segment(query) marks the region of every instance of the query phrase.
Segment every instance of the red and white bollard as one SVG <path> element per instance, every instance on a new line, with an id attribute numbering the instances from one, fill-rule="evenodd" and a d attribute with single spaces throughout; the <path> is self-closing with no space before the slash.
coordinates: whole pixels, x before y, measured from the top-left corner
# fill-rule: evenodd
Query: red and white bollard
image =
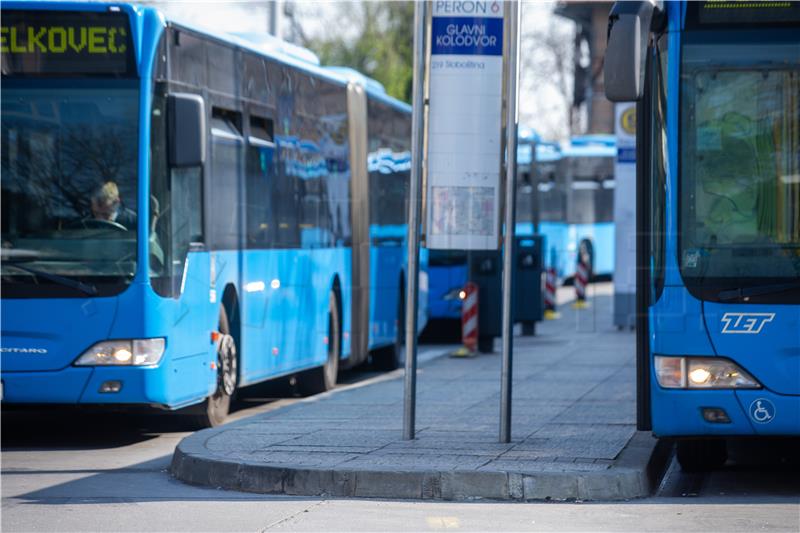
<path id="1" fill-rule="evenodd" d="M 584 262 L 581 260 L 579 255 L 579 257 L 576 269 L 574 285 L 575 285 L 576 299 L 574 306 L 576 308 L 583 308 L 587 307 L 586 296 L 586 286 L 587 288 L 589 274 L 588 269 Z"/>
<path id="2" fill-rule="evenodd" d="M 478 344 L 479 332 L 478 328 L 479 322 L 478 307 L 479 301 L 478 297 L 479 293 L 479 286 L 473 282 L 467 282 L 463 289 L 462 310 L 462 348 L 453 355 L 462 356 L 467 356 L 475 354 L 478 348 Z"/>
<path id="3" fill-rule="evenodd" d="M 557 276 L 555 266 L 551 265 L 546 272 L 544 302 L 544 319 L 551 320 L 559 317 L 556 311 L 556 292 Z"/>

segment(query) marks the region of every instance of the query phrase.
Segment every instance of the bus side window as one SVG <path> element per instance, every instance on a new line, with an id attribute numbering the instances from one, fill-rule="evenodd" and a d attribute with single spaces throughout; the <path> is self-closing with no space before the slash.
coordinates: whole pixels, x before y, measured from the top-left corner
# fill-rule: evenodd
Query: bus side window
<path id="1" fill-rule="evenodd" d="M 276 239 L 277 220 L 275 216 L 272 191 L 275 173 L 274 169 L 275 161 L 274 124 L 272 120 L 251 114 L 249 122 L 250 128 L 247 146 L 246 165 L 246 191 L 245 195 L 246 213 L 246 244 L 248 248 L 272 248 Z"/>
<path id="2" fill-rule="evenodd" d="M 372 244 L 394 246 L 402 242 L 405 236 L 403 227 L 406 223 L 409 181 L 410 177 L 410 144 L 411 132 L 399 111 L 381 102 L 368 100 L 368 131 L 369 209 L 371 236 Z"/>
<path id="3" fill-rule="evenodd" d="M 278 131 L 276 141 L 276 169 L 272 189 L 272 198 L 276 225 L 274 247 L 279 248 L 295 248 L 300 247 L 298 186 L 296 174 L 298 163 L 299 134 L 301 129 L 296 111 L 297 95 L 296 89 L 297 83 L 295 74 L 287 67 L 269 69 L 268 74 L 275 78 L 273 86 L 277 87 L 277 110 L 276 115 Z"/>
<path id="4" fill-rule="evenodd" d="M 149 257 L 151 282 L 154 290 L 160 295 L 166 297 L 175 297 L 179 296 L 185 261 L 192 243 L 203 242 L 202 167 L 169 168 L 167 160 L 165 87 L 159 83 L 156 88 L 153 104 L 151 136 L 151 169 Z"/>
<path id="5" fill-rule="evenodd" d="M 243 194 L 241 177 L 244 172 L 242 154 L 244 140 L 242 133 L 242 114 L 237 111 L 214 106 L 211 115 L 211 174 L 208 181 L 209 185 L 209 246 L 213 249 L 236 249 L 240 246 Z M 237 206 L 232 210 L 230 206 Z"/>
<path id="6" fill-rule="evenodd" d="M 174 28 L 168 33 L 170 38 L 167 44 L 168 62 L 172 71 L 171 79 L 178 80 L 183 84 L 194 87 L 208 87 L 207 74 L 207 60 L 206 41 L 191 33 Z"/>
<path id="7" fill-rule="evenodd" d="M 171 193 L 171 207 L 169 213 L 172 231 L 171 240 L 173 248 L 173 266 L 181 268 L 179 273 L 175 267 L 172 275 L 178 279 L 182 278 L 183 262 L 193 243 L 203 243 L 202 218 L 202 172 L 201 167 L 189 167 L 185 168 L 173 168 L 170 173 Z"/>
<path id="8" fill-rule="evenodd" d="M 296 186 L 299 214 L 298 223 L 301 248 L 317 248 L 333 245 L 333 240 L 329 230 L 331 223 L 328 208 L 329 201 L 327 186 L 329 171 L 325 155 L 325 133 L 326 125 L 325 116 L 327 112 L 324 104 L 331 86 L 306 75 L 298 75 L 296 79 L 295 110 L 299 133 L 294 180 Z"/>

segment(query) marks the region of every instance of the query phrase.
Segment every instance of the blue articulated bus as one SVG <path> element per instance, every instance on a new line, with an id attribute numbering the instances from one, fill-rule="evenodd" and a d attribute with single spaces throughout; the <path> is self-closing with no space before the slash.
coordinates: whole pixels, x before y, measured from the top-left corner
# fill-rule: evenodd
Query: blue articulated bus
<path id="1" fill-rule="evenodd" d="M 405 226 L 410 166 L 410 107 L 386 95 L 379 84 L 347 69 L 323 68 L 311 52 L 271 38 L 216 34 L 165 19 L 157 10 L 125 4 L 8 1 L 2 5 L 2 391 L 4 404 L 57 404 L 185 408 L 206 426 L 222 423 L 236 388 L 296 373 L 301 391 L 309 394 L 333 388 L 338 369 L 371 360 L 384 369 L 400 364 L 405 260 Z M 425 324 L 425 305 L 421 305 L 420 326 Z"/>
<path id="2" fill-rule="evenodd" d="M 637 260 L 638 426 L 660 437 L 678 438 L 677 455 L 684 470 L 710 469 L 726 462 L 727 438 L 800 436 L 800 4 L 787 2 L 709 2 L 620 2 L 613 7 L 605 69 L 606 95 L 617 101 L 638 100 L 637 135 Z"/>
<path id="3" fill-rule="evenodd" d="M 548 267 L 555 256 L 557 276 L 562 279 L 574 278 L 578 254 L 581 254 L 593 277 L 611 278 L 614 266 L 614 224 L 613 220 L 614 164 L 616 156 L 616 138 L 610 135 L 595 134 L 573 136 L 565 146 L 554 148 L 548 143 L 537 143 L 537 156 L 533 179 L 538 197 L 533 197 L 538 214 L 532 209 L 527 210 L 519 203 L 517 233 L 533 233 L 537 218 L 539 231 L 544 237 L 547 250 L 545 260 Z M 523 198 L 525 185 L 523 181 L 517 197 Z M 521 170 L 524 161 L 519 160 Z"/>
<path id="4" fill-rule="evenodd" d="M 549 243 L 548 248 L 556 247 L 558 277 L 569 278 L 574 277 L 579 253 L 593 278 L 599 276 L 610 278 L 614 268 L 614 237 L 613 202 L 615 181 L 614 176 L 614 164 L 616 157 L 616 139 L 613 135 L 594 134 L 590 135 L 573 136 L 567 146 L 562 147 L 560 163 L 561 169 L 556 175 L 557 182 L 540 184 L 542 213 L 547 213 L 542 219 L 540 230 Z M 563 204 L 556 201 L 559 190 L 563 191 Z M 562 205 L 565 210 L 561 213 L 556 212 Z M 546 191 L 541 190 L 548 186 L 553 187 Z"/>

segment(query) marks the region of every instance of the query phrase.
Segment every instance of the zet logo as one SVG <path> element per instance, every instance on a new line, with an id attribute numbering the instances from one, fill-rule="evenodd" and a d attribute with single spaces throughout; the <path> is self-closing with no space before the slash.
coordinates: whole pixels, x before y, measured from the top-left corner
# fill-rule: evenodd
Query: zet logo
<path id="1" fill-rule="evenodd" d="M 631 106 L 623 112 L 620 117 L 620 126 L 626 133 L 630 135 L 634 135 L 636 131 L 636 106 Z"/>
<path id="2" fill-rule="evenodd" d="M 721 320 L 723 323 L 722 334 L 756 334 L 760 333 L 765 324 L 772 321 L 775 317 L 775 313 L 740 313 L 730 312 L 724 314 Z"/>

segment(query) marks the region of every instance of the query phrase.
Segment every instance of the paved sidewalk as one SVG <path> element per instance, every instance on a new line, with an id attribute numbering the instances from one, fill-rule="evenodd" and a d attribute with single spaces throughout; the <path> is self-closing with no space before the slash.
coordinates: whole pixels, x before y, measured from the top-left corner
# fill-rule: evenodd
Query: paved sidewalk
<path id="1" fill-rule="evenodd" d="M 651 474 L 666 461 L 666 454 L 651 436 L 635 432 L 635 334 L 617 331 L 611 324 L 611 298 L 601 288 L 592 300 L 590 309 L 575 311 L 568 305 L 561 306 L 561 319 L 537 324 L 536 337 L 515 337 L 514 363 L 512 443 L 498 443 L 499 425 L 500 353 L 465 359 L 440 357 L 419 365 L 416 440 L 402 441 L 403 370 L 386 375 L 386 379 L 313 397 L 291 406 L 189 436 L 180 443 L 173 456 L 172 474 L 189 483 L 262 493 L 422 499 L 625 499 L 649 495 L 655 477 Z"/>

